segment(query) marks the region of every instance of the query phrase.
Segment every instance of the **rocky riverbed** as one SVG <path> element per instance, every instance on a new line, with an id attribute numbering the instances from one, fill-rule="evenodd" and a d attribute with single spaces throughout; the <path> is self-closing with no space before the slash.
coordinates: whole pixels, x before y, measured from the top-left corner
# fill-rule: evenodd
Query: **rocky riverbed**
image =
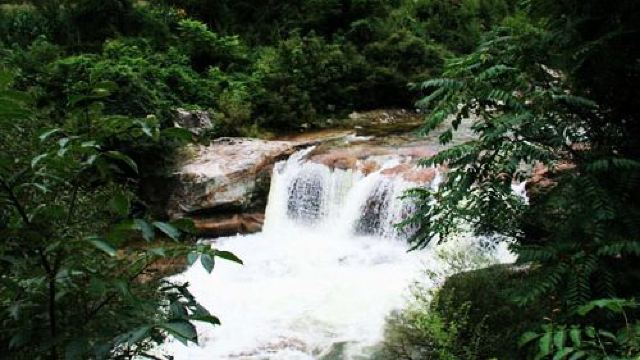
<path id="1" fill-rule="evenodd" d="M 415 167 L 418 159 L 431 156 L 444 149 L 436 139 L 442 131 L 435 131 L 427 137 L 420 136 L 416 131 L 422 115 L 403 110 L 379 110 L 366 113 L 355 113 L 351 115 L 347 127 L 343 121 L 338 128 L 284 135 L 272 140 L 249 138 L 219 138 L 206 145 L 189 146 L 184 152 L 190 155 L 178 165 L 175 175 L 178 181 L 172 192 L 166 211 L 172 217 L 190 216 L 203 236 L 212 237 L 260 231 L 264 220 L 264 213 L 273 166 L 277 162 L 287 158 L 296 151 L 311 146 L 316 146 L 307 156 L 310 161 L 325 165 L 332 169 L 351 170 L 367 174 L 379 170 L 380 159 L 395 157 L 399 159 L 398 165 L 384 170 L 383 174 L 390 177 L 399 176 L 408 182 L 427 183 L 433 181 L 436 171 L 432 169 Z M 458 134 L 456 138 L 459 142 L 468 139 L 471 133 L 466 126 Z"/>

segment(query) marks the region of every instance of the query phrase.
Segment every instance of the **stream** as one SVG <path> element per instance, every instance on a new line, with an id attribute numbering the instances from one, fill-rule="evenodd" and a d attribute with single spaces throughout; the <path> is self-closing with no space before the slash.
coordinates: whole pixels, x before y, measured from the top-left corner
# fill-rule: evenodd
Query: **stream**
<path id="1" fill-rule="evenodd" d="M 234 253 L 244 261 L 244 265 L 219 260 L 210 275 L 198 263 L 173 279 L 190 283 L 192 292 L 203 305 L 220 318 L 222 325 L 216 327 L 198 323 L 199 345 L 185 346 L 176 341 L 166 343 L 162 349 L 177 359 L 365 359 L 382 339 L 385 319 L 392 310 L 401 308 L 407 300 L 411 283 L 421 277 L 425 269 L 446 273 L 448 265 L 435 255 L 438 247 L 473 248 L 477 242 L 466 236 L 445 244 L 409 252 L 406 240 L 412 229 L 399 230 L 395 225 L 413 211 L 410 202 L 399 199 L 405 190 L 418 186 L 437 187 L 441 177 L 435 168 L 433 178 L 420 182 L 410 181 L 390 169 L 415 166 L 415 158 L 395 154 L 371 156 L 366 161 L 376 167 L 364 166 L 361 159 L 354 169 L 342 170 L 307 160 L 312 146 L 274 165 L 263 232 L 215 239 L 213 246 Z M 510 262 L 514 260 L 505 243 L 497 243 L 485 250 L 495 263 Z"/>

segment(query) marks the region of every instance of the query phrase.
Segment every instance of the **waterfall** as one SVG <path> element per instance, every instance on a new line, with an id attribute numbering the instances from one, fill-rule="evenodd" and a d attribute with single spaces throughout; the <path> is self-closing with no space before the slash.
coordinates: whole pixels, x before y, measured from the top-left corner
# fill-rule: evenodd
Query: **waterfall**
<path id="1" fill-rule="evenodd" d="M 395 226 L 413 212 L 410 201 L 399 199 L 407 189 L 421 185 L 404 180 L 401 176 L 384 176 L 383 171 L 398 165 L 410 158 L 384 157 L 377 160 L 381 169 L 366 175 L 356 169 L 332 169 L 325 165 L 306 161 L 305 156 L 314 148 L 309 148 L 294 155 L 288 160 L 276 164 L 272 178 L 272 184 L 267 207 L 264 233 L 274 234 L 284 228 L 312 226 L 317 230 L 341 236 L 367 235 L 399 240 L 406 240 L 407 234 Z"/>
<path id="2" fill-rule="evenodd" d="M 396 155 L 373 156 L 356 161 L 354 166 L 345 170 L 332 167 L 310 159 L 314 148 L 307 148 L 274 165 L 263 233 L 215 239 L 214 247 L 232 251 L 244 260 L 244 266 L 219 260 L 212 274 L 208 274 L 197 264 L 175 279 L 190 282 L 192 291 L 199 301 L 222 320 L 222 327 L 198 325 L 200 346 L 169 343 L 164 348 L 178 359 L 321 359 L 338 345 L 343 351 L 339 359 L 363 358 L 381 338 L 386 315 L 391 311 L 402 307 L 406 299 L 408 285 L 426 268 L 445 273 L 448 266 L 434 256 L 434 248 L 407 253 L 406 239 L 409 234 L 394 226 L 413 212 L 411 203 L 399 198 L 407 189 L 418 186 L 437 187 L 441 176 L 421 176 L 429 181 L 410 181 L 417 178 L 412 157 Z M 495 262 L 513 261 L 505 246 L 499 244 L 490 249 Z M 473 239 L 464 238 L 449 246 L 473 247 Z"/>

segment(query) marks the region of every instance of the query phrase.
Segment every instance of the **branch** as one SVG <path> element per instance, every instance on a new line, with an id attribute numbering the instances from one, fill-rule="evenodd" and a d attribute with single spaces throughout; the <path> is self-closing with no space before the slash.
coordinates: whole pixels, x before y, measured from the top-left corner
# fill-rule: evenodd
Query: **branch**
<path id="1" fill-rule="evenodd" d="M 4 179 L 5 178 L 0 177 L 0 184 L 5 191 L 9 197 L 10 201 L 11 201 L 21 217 L 23 221 L 26 225 L 31 225 L 31 223 L 24 208 L 16 196 L 11 187 Z"/>
<path id="2" fill-rule="evenodd" d="M 99 311 L 100 310 L 116 297 L 117 293 L 115 292 L 110 294 L 93 309 L 91 310 L 86 318 L 85 324 L 92 320 Z M 131 276 L 129 277 L 128 281 L 131 282 L 146 271 L 153 262 L 147 262 L 141 269 Z"/>

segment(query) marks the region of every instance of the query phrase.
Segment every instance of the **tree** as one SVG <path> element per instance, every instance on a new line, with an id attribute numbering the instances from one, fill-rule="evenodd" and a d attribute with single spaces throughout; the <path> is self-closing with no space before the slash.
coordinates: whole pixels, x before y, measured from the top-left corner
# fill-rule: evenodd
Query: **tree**
<path id="1" fill-rule="evenodd" d="M 9 89 L 11 77 L 6 71 L 0 74 L 0 119 L 2 151 L 0 161 L 0 263 L 1 278 L 0 309 L 2 326 L 0 344 L 3 354 L 24 359 L 59 359 L 110 358 L 127 359 L 142 355 L 169 335 L 183 342 L 198 340 L 193 320 L 219 324 L 218 319 L 201 306 L 188 291 L 188 284 L 180 284 L 161 279 L 156 264 L 159 259 L 186 256 L 189 264 L 199 259 L 208 272 L 212 270 L 215 256 L 241 263 L 233 254 L 188 242 L 193 233 L 193 224 L 184 218 L 171 222 L 154 221 L 145 214 L 144 204 L 136 197 L 131 185 L 136 182 L 138 167 L 130 157 L 115 146 L 125 138 L 139 142 L 152 142 L 164 138 L 185 137 L 181 129 L 170 128 L 160 131 L 155 118 L 133 119 L 127 117 L 102 115 L 102 99 L 108 97 L 114 85 L 110 83 L 96 84 L 90 94 L 69 98 L 70 115 L 62 123 L 62 127 L 45 130 L 46 122 L 34 114 L 29 94 Z"/>
<path id="2" fill-rule="evenodd" d="M 639 76 L 640 45 L 631 37 L 639 32 L 640 5 L 633 1 L 620 1 L 612 4 L 595 1 L 527 1 L 524 13 L 509 19 L 501 26 L 488 33 L 475 52 L 447 62 L 444 77 L 421 83 L 428 94 L 419 104 L 430 111 L 424 129 L 428 131 L 442 124 L 449 124 L 449 129 L 440 138 L 443 143 L 448 143 L 463 119 L 472 118 L 477 139 L 454 147 L 422 162 L 423 166 L 445 164 L 451 168 L 442 187 L 435 193 L 417 189 L 412 194 L 422 200 L 421 209 L 411 221 L 421 223 L 421 229 L 412 240 L 415 247 L 421 247 L 433 240 L 443 239 L 465 226 L 479 233 L 501 233 L 518 239 L 513 249 L 519 255 L 517 263 L 527 266 L 529 274 L 517 297 L 518 302 L 526 305 L 542 298 L 552 299 L 557 310 L 547 316 L 554 321 L 577 321 L 615 329 L 625 326 L 619 321 L 594 317 L 576 318 L 575 311 L 590 300 L 615 297 L 628 298 L 638 296 L 640 243 L 640 199 L 637 190 L 640 183 L 640 162 L 636 136 L 640 115 L 637 105 L 638 85 L 628 81 Z M 548 169 L 551 186 L 532 189 L 529 207 L 512 192 L 513 181 L 524 181 L 532 175 L 534 165 Z"/>

